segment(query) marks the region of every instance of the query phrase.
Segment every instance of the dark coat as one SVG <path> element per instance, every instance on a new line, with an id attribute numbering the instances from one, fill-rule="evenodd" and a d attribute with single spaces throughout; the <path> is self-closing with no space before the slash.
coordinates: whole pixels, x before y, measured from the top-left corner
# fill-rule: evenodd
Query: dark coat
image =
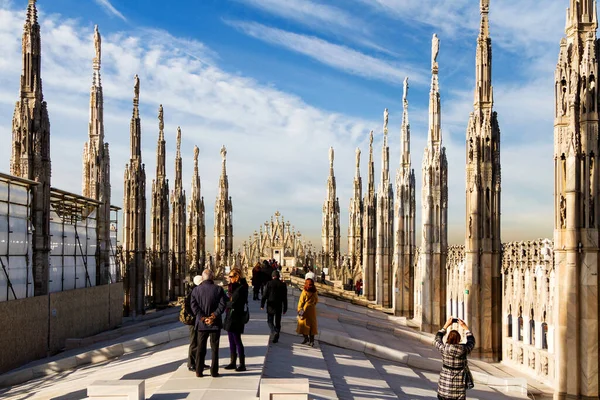
<path id="1" fill-rule="evenodd" d="M 262 268 L 261 269 L 261 284 L 263 285 L 267 283 L 271 280 L 271 275 L 273 271 L 273 268 L 267 264 L 263 264 Z"/>
<path id="2" fill-rule="evenodd" d="M 443 341 L 445 330 L 441 330 L 437 332 L 434 343 L 436 347 L 442 355 L 442 360 L 443 364 L 438 384 L 438 394 L 444 398 L 461 400 L 466 398 L 465 380 L 468 367 L 467 356 L 474 347 L 475 343 L 474 336 L 469 332 L 466 334 L 467 344 L 444 344 Z"/>
<path id="3" fill-rule="evenodd" d="M 193 289 L 190 304 L 196 319 L 195 329 L 201 331 L 219 331 L 222 327 L 222 322 L 221 315 L 224 311 L 226 306 L 226 295 L 222 287 L 215 285 L 212 280 L 202 281 L 202 284 Z M 209 315 L 214 314 L 216 318 L 211 326 L 206 325 L 201 318 L 211 316 Z"/>
<path id="4" fill-rule="evenodd" d="M 287 298 L 287 288 L 286 284 L 279 279 L 271 279 L 271 281 L 266 284 L 265 289 L 263 296 L 261 300 L 261 308 L 265 308 L 264 307 L 266 301 L 267 307 L 267 313 L 272 314 L 283 313 L 287 312 L 288 305 Z"/>
<path id="5" fill-rule="evenodd" d="M 262 271 L 260 267 L 256 268 L 255 266 L 252 271 L 252 276 L 251 280 L 253 287 L 260 287 L 262 284 Z"/>
<path id="6" fill-rule="evenodd" d="M 248 285 L 246 279 L 242 278 L 237 283 L 232 285 L 231 295 L 230 300 L 227 304 L 226 309 L 226 316 L 224 325 L 224 329 L 229 332 L 236 333 L 243 333 L 245 324 L 245 306 L 248 301 Z"/>

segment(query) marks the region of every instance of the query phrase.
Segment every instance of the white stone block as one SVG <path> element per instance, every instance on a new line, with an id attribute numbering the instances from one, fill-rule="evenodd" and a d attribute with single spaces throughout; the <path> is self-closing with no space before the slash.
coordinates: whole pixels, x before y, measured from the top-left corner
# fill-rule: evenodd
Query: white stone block
<path id="1" fill-rule="evenodd" d="M 309 389 L 309 380 L 306 378 L 298 378 L 296 379 L 262 379 L 260 383 L 260 400 L 293 400 L 308 399 Z"/>
<path id="2" fill-rule="evenodd" d="M 87 392 L 88 398 L 111 400 L 119 399 L 134 400 L 145 400 L 145 380 L 98 380 L 100 381 L 95 381 L 88 387 Z"/>

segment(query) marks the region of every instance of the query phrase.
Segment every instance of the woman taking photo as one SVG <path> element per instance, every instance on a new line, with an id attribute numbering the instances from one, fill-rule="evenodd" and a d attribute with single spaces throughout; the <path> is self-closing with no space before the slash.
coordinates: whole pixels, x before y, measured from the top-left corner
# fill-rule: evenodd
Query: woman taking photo
<path id="1" fill-rule="evenodd" d="M 317 328 L 316 305 L 318 302 L 318 297 L 316 288 L 313 279 L 310 278 L 305 280 L 305 284 L 299 300 L 297 309 L 298 311 L 298 316 L 297 333 L 302 334 L 304 337 L 302 344 L 308 344 L 312 347 L 314 347 L 314 337 L 318 332 Z"/>
<path id="2" fill-rule="evenodd" d="M 224 325 L 224 329 L 228 332 L 230 351 L 230 364 L 223 368 L 227 370 L 246 371 L 244 346 L 242 342 L 241 335 L 244 331 L 245 322 L 245 309 L 248 299 L 248 285 L 245 278 L 243 278 L 240 268 L 233 268 L 228 276 L 229 283 L 228 290 L 229 301 L 226 306 L 226 316 Z M 240 363 L 236 368 L 238 354 Z"/>
<path id="3" fill-rule="evenodd" d="M 461 319 L 450 317 L 441 330 L 437 332 L 434 343 L 437 349 L 441 352 L 443 364 L 438 384 L 438 400 L 461 400 L 466 399 L 466 390 L 473 387 L 473 379 L 468 367 L 467 360 L 467 356 L 472 350 L 475 344 L 475 340 L 466 323 Z M 458 323 L 466 332 L 466 344 L 460 344 L 461 336 L 458 331 L 452 330 L 447 334 L 446 345 L 442 340 L 448 329 L 454 323 Z"/>

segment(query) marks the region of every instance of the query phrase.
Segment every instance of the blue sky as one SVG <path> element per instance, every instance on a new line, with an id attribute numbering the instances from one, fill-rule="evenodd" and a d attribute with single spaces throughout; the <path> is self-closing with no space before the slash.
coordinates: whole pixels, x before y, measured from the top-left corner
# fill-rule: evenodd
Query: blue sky
<path id="1" fill-rule="evenodd" d="M 81 151 L 86 140 L 93 51 L 92 34 L 94 24 L 98 24 L 103 37 L 102 81 L 104 86 L 106 139 L 111 145 L 113 203 L 121 206 L 123 167 L 128 160 L 133 74 L 140 74 L 143 154 L 149 184 L 154 176 L 158 104 L 165 106 L 168 172 L 173 177 L 176 126 L 183 128 L 184 186 L 189 193 L 194 145 L 200 146 L 200 170 L 207 215 L 207 234 L 211 236 L 220 164 L 219 148 L 224 144 L 228 149 L 228 169 L 234 205 L 235 248 L 278 209 L 309 240 L 320 247 L 321 210 L 326 188 L 329 145 L 336 150 L 335 167 L 342 219 L 342 248 L 346 248 L 348 209 L 354 171 L 354 148 L 362 148 L 361 172 L 366 185 L 369 130 L 375 129 L 375 174 L 379 182 L 383 108 L 390 109 L 390 161 L 392 177 L 399 163 L 402 84 L 405 75 L 410 78 L 409 105 L 412 162 L 417 178 L 417 239 L 419 235 L 421 163 L 426 138 L 432 33 L 437 33 L 441 41 L 439 56 L 443 138 L 449 158 L 449 228 L 451 244 L 464 242 L 465 184 L 465 130 L 473 102 L 475 46 L 479 22 L 479 4 L 473 0 L 214 0 L 190 1 L 125 0 L 38 0 L 42 38 L 44 92 L 51 118 L 53 186 L 79 193 L 81 189 Z M 492 0 L 490 18 L 494 50 L 493 81 L 502 137 L 502 233 L 504 241 L 552 236 L 553 128 L 553 78 L 568 0 L 545 0 L 542 8 L 537 0 Z M 0 137 L 10 141 L 12 113 L 17 98 L 20 69 L 20 41 L 27 0 L 0 0 Z M 9 171 L 10 146 L 0 147 L 0 171 Z"/>

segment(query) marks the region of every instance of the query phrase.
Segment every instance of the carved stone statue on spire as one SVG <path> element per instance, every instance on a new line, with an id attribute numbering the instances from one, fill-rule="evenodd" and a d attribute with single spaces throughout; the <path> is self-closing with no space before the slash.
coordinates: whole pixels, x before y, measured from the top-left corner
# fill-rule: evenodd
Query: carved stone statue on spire
<path id="1" fill-rule="evenodd" d="M 437 71 L 438 67 L 437 59 L 439 52 L 439 39 L 437 36 L 437 34 L 433 34 L 432 41 L 432 70 L 433 70 Z"/>
<path id="2" fill-rule="evenodd" d="M 164 130 L 164 119 L 163 108 L 162 104 L 160 105 L 159 106 L 159 111 L 158 115 L 159 125 L 159 130 Z"/>
<path id="3" fill-rule="evenodd" d="M 356 154 L 356 168 L 359 168 L 360 164 L 360 161 L 361 151 L 359 147 L 357 147 L 355 152 Z"/>
<path id="4" fill-rule="evenodd" d="M 197 163 L 199 154 L 199 150 L 198 146 L 194 146 L 194 162 Z"/>
<path id="5" fill-rule="evenodd" d="M 388 127 L 388 123 L 389 113 L 387 107 L 384 111 L 384 128 L 383 126 L 384 133 L 387 132 Z"/>
<path id="6" fill-rule="evenodd" d="M 140 87 L 140 83 L 138 75 L 136 74 L 134 78 L 135 83 L 134 86 L 134 97 L 135 99 L 139 99 Z"/>
<path id="7" fill-rule="evenodd" d="M 220 151 L 220 153 L 222 157 L 223 162 L 225 162 L 226 158 L 227 151 L 225 146 L 223 145 Z"/>
<path id="8" fill-rule="evenodd" d="M 334 151 L 333 147 L 330 147 L 329 152 L 329 160 L 331 168 L 333 166 L 334 158 Z"/>
<path id="9" fill-rule="evenodd" d="M 407 77 L 405 77 L 404 81 L 403 98 L 403 103 L 406 104 L 407 104 L 407 94 L 409 86 L 408 83 L 409 78 Z"/>
<path id="10" fill-rule="evenodd" d="M 371 147 L 373 143 L 373 132 L 371 129 L 369 137 L 369 143 Z"/>
<path id="11" fill-rule="evenodd" d="M 94 35 L 95 55 L 95 60 L 99 62 L 101 58 L 101 37 L 99 32 L 98 25 L 95 25 Z"/>

